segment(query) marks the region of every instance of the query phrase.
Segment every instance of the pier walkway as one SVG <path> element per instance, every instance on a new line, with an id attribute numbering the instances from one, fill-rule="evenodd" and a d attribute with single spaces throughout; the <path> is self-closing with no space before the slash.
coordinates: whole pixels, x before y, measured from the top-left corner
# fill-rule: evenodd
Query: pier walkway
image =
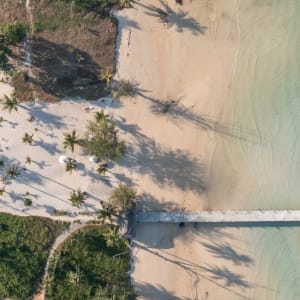
<path id="1" fill-rule="evenodd" d="M 188 212 L 189 211 L 181 212 L 144 212 L 136 214 L 136 221 L 140 223 L 182 223 L 180 222 L 189 223 L 189 222 L 196 223 L 215 223 L 252 222 L 300 222 L 300 210 L 291 210 L 269 211 L 262 211 L 210 211 Z"/>

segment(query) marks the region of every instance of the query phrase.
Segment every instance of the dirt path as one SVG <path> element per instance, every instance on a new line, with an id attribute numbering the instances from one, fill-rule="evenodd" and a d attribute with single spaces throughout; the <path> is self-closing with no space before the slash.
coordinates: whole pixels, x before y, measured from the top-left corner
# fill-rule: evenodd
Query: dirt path
<path id="1" fill-rule="evenodd" d="M 45 267 L 43 279 L 42 281 L 44 282 L 48 275 L 48 270 L 51 259 L 52 259 L 55 252 L 66 240 L 68 238 L 73 234 L 79 230 L 85 227 L 92 226 L 96 226 L 93 224 L 89 224 L 83 223 L 77 224 L 72 224 L 68 230 L 64 232 L 56 238 L 56 239 L 50 250 L 46 265 Z M 45 300 L 45 288 L 43 288 L 40 292 L 33 297 L 33 300 Z"/>

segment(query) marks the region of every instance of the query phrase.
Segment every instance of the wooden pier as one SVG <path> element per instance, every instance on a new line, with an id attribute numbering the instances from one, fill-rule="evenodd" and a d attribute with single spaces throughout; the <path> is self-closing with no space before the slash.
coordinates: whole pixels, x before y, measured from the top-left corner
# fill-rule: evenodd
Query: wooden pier
<path id="1" fill-rule="evenodd" d="M 251 222 L 300 222 L 300 210 L 290 210 L 268 211 L 258 210 L 260 211 L 218 211 L 180 212 L 170 211 L 172 212 L 144 212 L 136 214 L 136 221 L 140 223 L 192 223 L 229 223 L 238 222 L 236 223 Z"/>

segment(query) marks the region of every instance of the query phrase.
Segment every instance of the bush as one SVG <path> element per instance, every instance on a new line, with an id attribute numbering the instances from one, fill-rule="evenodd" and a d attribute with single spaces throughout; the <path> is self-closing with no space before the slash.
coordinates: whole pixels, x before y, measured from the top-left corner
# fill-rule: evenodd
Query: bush
<path id="1" fill-rule="evenodd" d="M 4 50 L 0 50 L 0 68 L 2 69 L 6 67 L 7 65 L 8 59 L 5 51 Z"/>
<path id="2" fill-rule="evenodd" d="M 24 205 L 27 206 L 31 206 L 32 204 L 32 200 L 28 198 L 25 198 L 24 201 Z"/>
<path id="3" fill-rule="evenodd" d="M 70 200 L 72 205 L 75 206 L 79 207 L 80 206 L 84 203 L 85 197 L 85 193 L 83 192 L 79 189 L 77 190 L 78 191 L 74 190 L 70 193 L 69 200 Z"/>
<path id="4" fill-rule="evenodd" d="M 90 155 L 94 155 L 100 159 L 105 160 L 110 160 L 117 161 L 124 152 L 125 148 L 125 144 L 119 140 L 115 126 L 115 124 L 110 120 L 107 117 L 103 112 L 95 114 L 95 121 L 91 121 L 89 122 L 83 143 L 83 145 L 87 150 Z"/>
<path id="5" fill-rule="evenodd" d="M 63 216 L 68 214 L 68 212 L 64 210 L 54 209 L 54 214 L 58 216 Z"/>
<path id="6" fill-rule="evenodd" d="M 118 82 L 116 87 L 112 89 L 112 95 L 114 98 L 118 98 L 122 96 L 128 96 L 133 97 L 136 95 L 137 91 L 137 85 L 129 81 L 123 80 L 122 80 Z"/>
<path id="7" fill-rule="evenodd" d="M 109 203 L 110 203 L 117 209 L 122 213 L 124 213 L 128 211 L 134 207 L 135 205 L 135 200 L 137 196 L 136 192 L 132 187 L 125 184 L 121 184 L 116 188 L 114 189 L 109 199 Z"/>
<path id="8" fill-rule="evenodd" d="M 16 21 L 16 22 L 11 23 L 7 23 L 1 26 L 0 29 L 1 34 L 4 35 L 6 44 L 10 45 L 11 44 L 15 44 L 22 41 L 26 36 L 27 27 L 23 24 Z"/>

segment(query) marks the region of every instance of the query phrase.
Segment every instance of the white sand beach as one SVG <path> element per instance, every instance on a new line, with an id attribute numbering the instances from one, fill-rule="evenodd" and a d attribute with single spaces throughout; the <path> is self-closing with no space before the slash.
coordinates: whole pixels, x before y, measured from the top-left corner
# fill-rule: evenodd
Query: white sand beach
<path id="1" fill-rule="evenodd" d="M 63 149 L 64 134 L 76 130 L 78 136 L 83 136 L 88 120 L 92 120 L 94 112 L 102 110 L 113 115 L 114 109 L 111 99 L 106 98 L 91 103 L 81 100 L 65 100 L 55 104 L 48 104 L 41 102 L 25 103 L 18 105 L 18 110 L 10 113 L 6 110 L 1 111 L 2 120 L 0 129 L 1 135 L 1 148 L 0 159 L 5 163 L 0 172 L 2 177 L 9 166 L 14 165 L 18 166 L 20 175 L 0 186 L 6 187 L 0 202 L 1 211 L 22 215 L 39 215 L 64 220 L 87 219 L 95 218 L 95 211 L 101 207 L 100 201 L 106 201 L 109 192 L 113 186 L 117 186 L 119 182 L 118 176 L 121 176 L 112 165 L 105 176 L 98 175 L 96 171 L 97 165 L 89 160 L 89 157 L 80 146 L 75 147 L 74 154 L 68 149 Z M 72 206 L 69 197 L 71 191 L 80 189 L 88 194 L 84 204 L 79 208 Z M 77 161 L 77 169 L 71 173 L 65 171 L 65 165 L 58 162 L 61 156 L 71 157 Z M 33 145 L 23 144 L 22 139 L 25 133 L 33 134 Z M 9 95 L 12 90 L 7 84 L 1 82 L 1 94 Z M 62 216 L 54 215 L 54 209 L 66 211 L 68 215 Z M 24 198 L 30 198 L 33 202 L 32 206 L 25 207 L 23 202 Z M 31 158 L 31 164 L 25 163 L 27 155 Z M 86 106 L 90 108 L 89 112 L 85 111 Z"/>

